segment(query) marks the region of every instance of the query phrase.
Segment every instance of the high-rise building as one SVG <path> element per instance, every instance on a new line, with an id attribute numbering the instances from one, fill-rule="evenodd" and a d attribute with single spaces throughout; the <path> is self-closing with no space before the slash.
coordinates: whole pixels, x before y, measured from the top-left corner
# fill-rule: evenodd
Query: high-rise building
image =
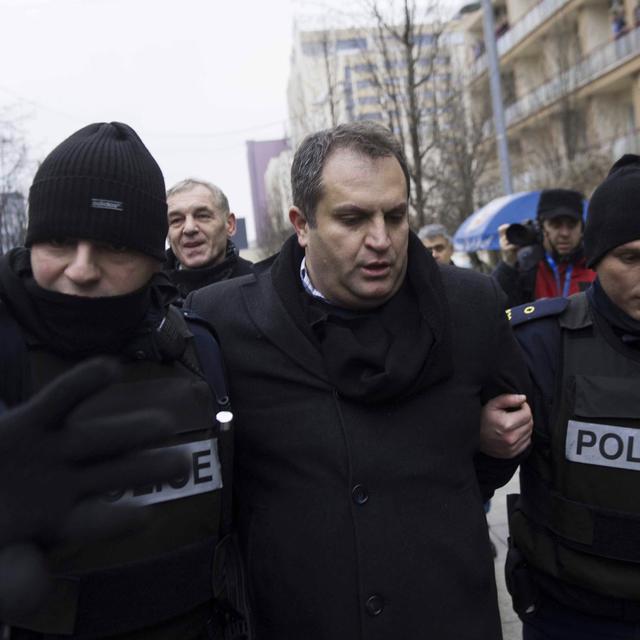
<path id="1" fill-rule="evenodd" d="M 288 92 L 290 127 L 293 149 L 306 133 L 342 123 L 369 120 L 379 121 L 393 130 L 404 145 L 412 181 L 412 187 L 409 200 L 411 221 L 415 228 L 432 221 L 444 221 L 452 226 L 461 216 L 458 205 L 446 206 L 451 200 L 444 194 L 442 181 L 434 188 L 448 152 L 445 139 L 460 123 L 457 114 L 464 109 L 453 103 L 464 99 L 456 97 L 464 50 L 464 36 L 457 28 L 458 20 L 445 23 L 433 15 L 423 15 L 423 20 L 399 18 L 399 23 L 374 21 L 374 26 L 334 29 L 295 29 Z M 465 210 L 463 217 L 472 212 Z"/>
<path id="2" fill-rule="evenodd" d="M 443 31 L 440 23 L 435 22 L 431 25 L 412 24 L 412 55 L 416 61 L 410 72 L 407 62 L 407 47 L 389 33 L 381 33 L 377 27 L 343 29 L 295 30 L 288 91 L 289 114 L 292 140 L 296 143 L 308 132 L 345 122 L 364 120 L 376 120 L 398 128 L 407 109 L 401 103 L 407 98 L 405 90 L 408 73 L 414 73 L 416 80 L 424 78 L 420 88 L 415 94 L 424 113 L 436 110 L 438 92 L 445 92 L 450 79 L 452 45 L 456 40 L 454 33 Z"/>

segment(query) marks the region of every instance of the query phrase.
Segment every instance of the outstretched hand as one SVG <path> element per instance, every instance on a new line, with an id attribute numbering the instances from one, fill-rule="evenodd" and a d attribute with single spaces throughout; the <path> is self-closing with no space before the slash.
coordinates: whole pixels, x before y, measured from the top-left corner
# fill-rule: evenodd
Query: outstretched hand
<path id="1" fill-rule="evenodd" d="M 113 360 L 102 358 L 85 362 L 56 379 L 28 401 L 0 415 L 0 613 L 35 606 L 46 586 L 47 576 L 44 550 L 52 544 L 114 535 L 140 522 L 142 510 L 113 505 L 101 499 L 102 495 L 115 488 L 162 481 L 185 473 L 186 461 L 174 451 L 147 451 L 148 447 L 161 445 L 173 432 L 172 422 L 165 412 L 150 409 L 113 416 L 81 420 L 74 417 L 73 410 L 84 400 L 105 389 L 121 376 L 121 367 Z"/>

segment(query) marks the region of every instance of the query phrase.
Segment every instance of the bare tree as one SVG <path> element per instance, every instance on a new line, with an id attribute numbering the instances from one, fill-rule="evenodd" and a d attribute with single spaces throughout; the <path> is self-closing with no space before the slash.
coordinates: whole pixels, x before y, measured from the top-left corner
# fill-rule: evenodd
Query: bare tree
<path id="1" fill-rule="evenodd" d="M 267 197 L 267 208 L 269 219 L 269 231 L 263 235 L 261 246 L 263 257 L 267 257 L 279 251 L 284 241 L 294 232 L 288 217 L 288 212 L 293 200 L 291 192 L 290 174 L 292 159 L 292 154 L 291 150 L 286 150 L 269 162 L 265 175 L 265 182 Z"/>
<path id="2" fill-rule="evenodd" d="M 303 32 L 301 48 L 293 54 L 306 57 L 311 67 L 318 70 L 310 74 L 311 79 L 302 74 L 297 76 L 294 83 L 290 81 L 288 102 L 292 126 L 293 144 L 297 145 L 302 138 L 309 133 L 327 127 L 334 127 L 339 123 L 344 101 L 344 94 L 339 65 L 336 30 L 332 28 L 321 28 Z"/>
<path id="3" fill-rule="evenodd" d="M 4 253 L 13 247 L 22 244 L 26 230 L 27 218 L 24 197 L 21 191 L 21 180 L 27 168 L 27 148 L 22 130 L 19 125 L 19 121 L 13 118 L 8 109 L 0 114 L 0 253 Z"/>
<path id="4" fill-rule="evenodd" d="M 427 209 L 428 193 L 425 165 L 428 154 L 433 149 L 438 132 L 438 101 L 440 93 L 440 39 L 444 25 L 438 18 L 437 5 L 430 5 L 419 9 L 417 0 L 402 0 L 399 7 L 392 2 L 376 0 L 364 0 L 364 6 L 374 20 L 374 49 L 368 53 L 369 80 L 378 93 L 379 101 L 390 128 L 396 133 L 406 152 L 413 185 L 410 201 L 413 225 L 420 228 L 429 218 Z"/>
<path id="5" fill-rule="evenodd" d="M 458 73 L 451 75 L 440 108 L 437 113 L 437 134 L 434 138 L 434 148 L 427 160 L 425 168 L 425 176 L 427 183 L 431 185 L 431 197 L 427 205 L 427 210 L 431 218 L 438 220 L 453 231 L 473 212 L 478 204 L 478 187 L 495 157 L 495 150 L 487 142 L 483 124 L 490 116 L 490 104 L 488 92 L 473 103 L 473 109 L 468 103 L 462 75 Z"/>

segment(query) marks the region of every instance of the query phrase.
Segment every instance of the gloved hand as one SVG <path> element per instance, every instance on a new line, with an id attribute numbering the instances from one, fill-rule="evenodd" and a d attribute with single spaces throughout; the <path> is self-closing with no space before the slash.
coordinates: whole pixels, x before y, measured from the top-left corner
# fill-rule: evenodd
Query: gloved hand
<path id="1" fill-rule="evenodd" d="M 85 362 L 56 379 L 27 402 L 0 415 L 0 613 L 15 607 L 26 609 L 35 604 L 46 586 L 46 562 L 42 550 L 51 544 L 64 541 L 109 536 L 138 523 L 145 510 L 113 505 L 101 499 L 101 495 L 114 488 L 159 482 L 185 473 L 188 462 L 174 451 L 143 451 L 148 447 L 160 445 L 173 431 L 169 415 L 159 410 L 144 410 L 105 418 L 98 416 L 89 420 L 73 419 L 72 410 L 85 399 L 102 390 L 119 377 L 121 367 L 114 361 L 102 358 Z"/>

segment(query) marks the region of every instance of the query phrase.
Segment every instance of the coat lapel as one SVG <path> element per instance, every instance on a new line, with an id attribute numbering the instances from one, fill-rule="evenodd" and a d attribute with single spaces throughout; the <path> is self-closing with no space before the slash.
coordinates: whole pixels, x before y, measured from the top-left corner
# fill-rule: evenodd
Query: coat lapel
<path id="1" fill-rule="evenodd" d="M 276 346 L 289 357 L 296 362 L 315 377 L 320 377 L 323 381 L 327 382 L 324 365 L 320 352 L 300 329 L 288 313 L 276 292 L 271 281 L 271 274 L 266 272 L 243 285 L 241 291 L 247 310 L 252 320 L 262 333 Z"/>

